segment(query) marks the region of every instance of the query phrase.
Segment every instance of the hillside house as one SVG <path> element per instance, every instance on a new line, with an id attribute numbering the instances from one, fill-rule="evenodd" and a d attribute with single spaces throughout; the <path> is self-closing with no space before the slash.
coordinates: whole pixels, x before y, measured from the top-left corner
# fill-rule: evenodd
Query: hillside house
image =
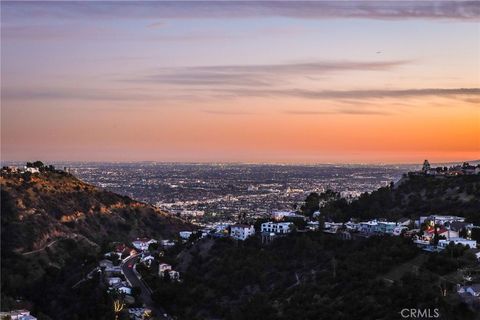
<path id="1" fill-rule="evenodd" d="M 445 247 L 452 242 L 456 245 L 459 244 L 463 245 L 464 246 L 468 246 L 471 248 L 475 249 L 477 246 L 477 242 L 474 240 L 470 240 L 462 238 L 457 237 L 453 237 L 447 240 L 443 239 L 439 240 L 438 245 L 440 247 Z"/>
<path id="2" fill-rule="evenodd" d="M 261 232 L 280 234 L 284 234 L 289 233 L 291 232 L 294 226 L 295 225 L 291 222 L 281 222 L 277 223 L 271 222 L 261 223 Z"/>
<path id="3" fill-rule="evenodd" d="M 255 234 L 255 230 L 253 225 L 237 224 L 236 225 L 232 225 L 230 228 L 230 236 L 235 239 L 238 240 L 244 241 L 245 240 L 249 237 L 254 235 Z"/>
<path id="4" fill-rule="evenodd" d="M 180 274 L 179 272 L 174 270 L 171 270 L 167 273 L 169 274 L 169 278 L 174 281 L 179 281 L 180 279 Z"/>
<path id="5" fill-rule="evenodd" d="M 157 241 L 153 239 L 143 238 L 141 239 L 137 238 L 136 240 L 132 242 L 133 247 L 134 247 L 138 250 L 143 251 L 148 250 L 150 244 L 157 243 Z"/>
<path id="6" fill-rule="evenodd" d="M 131 295 L 132 293 L 132 288 L 128 286 L 129 285 L 125 282 L 121 282 L 115 284 L 110 287 L 111 289 L 120 293 L 123 293 L 127 295 Z"/>
<path id="7" fill-rule="evenodd" d="M 136 320 L 140 320 L 149 319 L 151 318 L 152 311 L 150 309 L 146 308 L 127 308 L 130 319 Z"/>
<path id="8" fill-rule="evenodd" d="M 110 278 L 106 278 L 106 281 L 109 286 L 112 286 L 118 283 L 121 283 L 122 281 L 122 279 L 118 277 L 108 277 Z"/>
<path id="9" fill-rule="evenodd" d="M 161 263 L 159 266 L 159 273 L 158 271 L 159 276 L 163 277 L 165 272 L 171 271 L 172 270 L 172 266 L 168 264 L 164 263 Z"/>
<path id="10" fill-rule="evenodd" d="M 190 231 L 180 231 L 179 234 L 180 238 L 182 238 L 184 240 L 188 240 L 192 234 L 194 232 Z"/>
<path id="11" fill-rule="evenodd" d="M 144 264 L 149 267 L 150 267 L 152 263 L 155 259 L 152 255 L 148 254 L 150 255 L 142 256 L 142 259 L 141 257 L 140 262 Z"/>
<path id="12" fill-rule="evenodd" d="M 343 228 L 343 224 L 341 223 L 325 222 L 324 227 L 324 228 L 323 232 L 328 233 L 332 233 L 332 234 L 336 233 Z"/>
<path id="13" fill-rule="evenodd" d="M 475 297 L 480 297 L 480 284 L 471 284 L 473 285 L 463 286 L 459 286 L 457 290 L 458 293 L 461 294 L 468 294 Z"/>
<path id="14" fill-rule="evenodd" d="M 407 218 L 403 217 L 405 218 L 401 218 L 397 221 L 397 225 L 402 226 L 408 226 L 406 227 L 410 226 L 410 225 L 413 221 L 411 219 Z"/>
<path id="15" fill-rule="evenodd" d="M 29 310 L 21 309 L 23 310 L 16 310 L 5 312 L 0 312 L 0 318 L 1 320 L 5 319 L 18 320 L 37 320 L 37 318 L 31 315 Z"/>
<path id="16" fill-rule="evenodd" d="M 395 222 L 381 221 L 379 222 L 378 222 L 376 227 L 375 228 L 375 232 L 385 234 L 393 234 L 396 224 Z"/>
<path id="17" fill-rule="evenodd" d="M 271 213 L 271 218 L 276 221 L 280 221 L 284 219 L 285 218 L 300 218 L 304 219 L 305 217 L 305 216 L 294 213 L 296 212 L 290 211 L 275 211 Z"/>
<path id="18" fill-rule="evenodd" d="M 373 221 L 361 222 L 360 221 L 359 227 L 359 231 L 363 233 L 371 234 L 375 232 L 377 230 L 377 226 L 378 224 L 376 220 L 371 220 Z"/>

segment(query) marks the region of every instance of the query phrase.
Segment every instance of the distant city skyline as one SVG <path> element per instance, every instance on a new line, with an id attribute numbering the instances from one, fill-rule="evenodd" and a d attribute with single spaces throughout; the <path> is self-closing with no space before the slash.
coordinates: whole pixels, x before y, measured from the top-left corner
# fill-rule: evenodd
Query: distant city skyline
<path id="1" fill-rule="evenodd" d="M 123 161 L 294 163 L 420 163 L 427 158 L 433 163 L 480 159 L 480 3 L 475 1 L 411 1 L 238 2 L 234 1 L 212 2 L 120 2 L 98 1 L 70 2 L 2 2 L 1 107 L 1 157 L 3 161 Z"/>

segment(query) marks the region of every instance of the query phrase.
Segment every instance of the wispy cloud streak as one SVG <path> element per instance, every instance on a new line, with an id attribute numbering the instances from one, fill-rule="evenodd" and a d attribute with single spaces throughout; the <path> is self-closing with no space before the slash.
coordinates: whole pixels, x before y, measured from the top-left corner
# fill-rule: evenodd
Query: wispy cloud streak
<path id="1" fill-rule="evenodd" d="M 67 19 L 122 19 L 162 19 L 239 18 L 262 17 L 282 17 L 306 19 L 345 18 L 380 19 L 437 19 L 460 20 L 477 20 L 480 16 L 480 9 L 478 1 L 174 1 L 145 1 L 125 2 L 119 1 L 47 2 L 8 2 L 2 3 L 2 11 L 9 17 L 29 19 L 33 16 L 48 19 L 52 18 Z"/>
<path id="2" fill-rule="evenodd" d="M 325 100 L 334 99 L 356 99 L 360 100 L 365 99 L 402 98 L 410 98 L 430 96 L 445 97 L 457 97 L 470 98 L 480 96 L 480 88 L 423 88 L 421 89 L 389 90 L 321 90 L 317 91 L 313 90 L 296 89 L 276 90 L 257 90 L 249 89 L 221 90 L 223 94 L 230 93 L 235 96 L 254 97 L 267 97 L 278 96 Z"/>
<path id="3" fill-rule="evenodd" d="M 159 69 L 157 73 L 133 79 L 127 79 L 127 81 L 138 82 L 146 82 L 189 86 L 196 85 L 239 86 L 269 86 L 284 81 L 289 77 L 296 76 L 303 76 L 320 75 L 334 72 L 357 71 L 378 71 L 389 70 L 412 62 L 404 59 L 397 61 L 373 61 L 369 62 L 355 61 L 331 61 L 299 63 L 252 65 L 237 65 L 215 66 L 172 68 L 165 68 Z"/>
<path id="4" fill-rule="evenodd" d="M 314 115 L 333 115 L 337 114 L 352 115 L 390 115 L 393 113 L 385 111 L 361 108 L 353 109 L 349 109 L 339 108 L 341 109 L 325 110 L 286 110 L 282 113 L 293 115 L 307 115 L 305 116 Z"/>

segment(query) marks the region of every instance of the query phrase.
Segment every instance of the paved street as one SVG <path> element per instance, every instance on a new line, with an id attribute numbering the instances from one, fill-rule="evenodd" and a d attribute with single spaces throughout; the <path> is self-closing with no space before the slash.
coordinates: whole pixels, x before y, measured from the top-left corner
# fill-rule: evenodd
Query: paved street
<path id="1" fill-rule="evenodd" d="M 139 255 L 134 255 L 124 260 L 121 264 L 122 271 L 128 281 L 132 287 L 140 287 L 141 291 L 140 298 L 147 308 L 151 309 L 155 314 L 157 318 L 162 319 L 172 319 L 168 316 L 164 316 L 166 313 L 166 311 L 155 303 L 151 298 L 151 293 L 150 289 L 142 280 L 138 278 L 135 272 L 133 267 L 140 259 Z"/>

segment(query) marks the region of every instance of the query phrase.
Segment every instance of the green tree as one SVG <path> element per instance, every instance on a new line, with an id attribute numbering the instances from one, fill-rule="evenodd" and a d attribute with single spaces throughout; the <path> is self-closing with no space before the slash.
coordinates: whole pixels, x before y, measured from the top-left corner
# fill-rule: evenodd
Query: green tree
<path id="1" fill-rule="evenodd" d="M 305 204 L 301 206 L 301 210 L 304 215 L 310 217 L 312 216 L 314 212 L 320 209 L 319 204 L 320 200 L 320 196 L 318 193 L 314 192 L 308 195 L 305 201 Z"/>

